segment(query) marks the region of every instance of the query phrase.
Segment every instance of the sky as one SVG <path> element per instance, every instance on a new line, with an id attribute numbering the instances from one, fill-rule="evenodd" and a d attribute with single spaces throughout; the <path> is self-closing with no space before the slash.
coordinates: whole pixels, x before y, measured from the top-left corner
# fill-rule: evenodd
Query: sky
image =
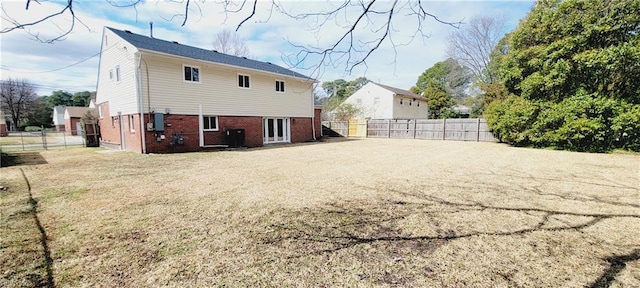
<path id="1" fill-rule="evenodd" d="M 340 57 L 336 54 L 319 66 L 320 59 L 312 56 L 298 63 L 301 46 L 327 48 L 337 41 L 355 20 L 359 7 L 351 7 L 320 25 L 316 17 L 290 17 L 307 12 L 322 12 L 335 9 L 344 1 L 276 1 L 278 7 L 271 6 L 271 1 L 259 0 L 255 15 L 241 26 L 237 34 L 246 41 L 252 59 L 271 62 L 317 79 L 318 83 L 340 79 L 350 80 L 363 76 L 373 81 L 403 89 L 412 87 L 421 73 L 439 61 L 446 60 L 447 39 L 451 33 L 464 28 L 469 19 L 475 16 L 497 16 L 506 18 L 505 33 L 512 31 L 531 9 L 535 1 L 514 0 L 510 1 L 442 1 L 421 0 L 427 12 L 446 22 L 463 22 L 459 28 L 440 23 L 430 17 L 419 23 L 411 12 L 411 3 L 400 0 L 392 22 L 391 37 L 369 56 L 365 63 L 350 69 L 355 58 Z M 96 90 L 102 33 L 105 26 L 123 30 L 129 30 L 136 34 L 149 35 L 149 22 L 153 22 L 153 37 L 210 50 L 215 34 L 225 29 L 235 30 L 238 24 L 252 12 L 252 0 L 243 7 L 239 5 L 228 8 L 242 11 L 225 13 L 220 0 L 190 0 L 188 19 L 183 27 L 186 0 L 143 0 L 133 7 L 114 7 L 130 5 L 134 0 L 117 1 L 97 0 L 73 0 L 76 18 L 74 30 L 61 41 L 42 43 L 34 39 L 34 34 L 46 40 L 60 35 L 71 23 L 68 13 L 23 30 L 17 30 L 0 34 L 0 78 L 25 79 L 35 85 L 38 95 L 49 95 L 56 90 L 75 92 Z M 9 27 L 8 17 L 22 23 L 40 19 L 62 9 L 67 1 L 31 1 L 29 9 L 25 10 L 26 0 L 2 0 L 2 29 Z M 381 35 L 376 32 L 387 19 L 374 15 L 362 20 L 363 27 L 354 31 L 354 44 L 367 52 L 366 45 Z M 393 1 L 377 1 L 373 8 L 381 10 L 388 9 Z M 417 27 L 423 32 L 416 35 Z M 364 56 L 362 52 L 353 55 Z"/>

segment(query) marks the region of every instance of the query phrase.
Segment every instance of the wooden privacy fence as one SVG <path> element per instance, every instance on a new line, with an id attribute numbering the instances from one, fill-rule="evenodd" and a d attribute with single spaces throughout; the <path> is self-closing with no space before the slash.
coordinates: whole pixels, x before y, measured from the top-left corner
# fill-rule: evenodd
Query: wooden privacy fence
<path id="1" fill-rule="evenodd" d="M 474 141 L 489 142 L 494 142 L 495 139 L 489 130 L 485 119 L 479 118 L 472 119 L 414 119 L 404 120 L 386 119 L 354 120 L 362 122 L 332 121 L 323 123 L 324 125 L 338 134 L 347 137 L 362 137 L 361 132 L 362 129 L 366 130 L 366 137 L 377 138 L 404 138 L 417 139 L 440 140 Z M 364 125 L 366 128 L 355 127 L 355 125 Z"/>

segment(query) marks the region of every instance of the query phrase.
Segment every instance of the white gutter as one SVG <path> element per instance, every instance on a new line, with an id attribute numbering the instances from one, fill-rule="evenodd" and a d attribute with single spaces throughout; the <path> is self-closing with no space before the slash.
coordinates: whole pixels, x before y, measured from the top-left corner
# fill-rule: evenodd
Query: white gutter
<path id="1" fill-rule="evenodd" d="M 313 92 L 311 93 L 312 103 L 312 118 L 311 116 L 312 122 L 312 137 L 314 141 L 318 139 L 316 139 L 315 120 L 315 98 Z"/>
<path id="2" fill-rule="evenodd" d="M 202 104 L 199 104 L 199 145 L 200 147 L 204 147 L 204 141 L 203 124 L 203 113 Z"/>
<path id="3" fill-rule="evenodd" d="M 135 52 L 136 70 L 136 95 L 139 107 L 139 113 L 141 140 L 142 154 L 146 154 L 146 128 L 144 124 L 144 111 L 143 106 L 141 82 L 140 78 L 141 60 L 141 56 L 140 52 Z"/>

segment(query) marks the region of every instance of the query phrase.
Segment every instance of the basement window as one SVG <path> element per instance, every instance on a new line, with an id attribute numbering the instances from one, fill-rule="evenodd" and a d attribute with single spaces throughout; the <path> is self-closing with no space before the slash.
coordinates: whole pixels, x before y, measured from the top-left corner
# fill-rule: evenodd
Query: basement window
<path id="1" fill-rule="evenodd" d="M 130 132 L 135 132 L 135 122 L 134 115 L 129 115 L 129 126 Z"/>
<path id="2" fill-rule="evenodd" d="M 203 131 L 218 131 L 218 117 L 216 116 L 203 116 Z"/>
<path id="3" fill-rule="evenodd" d="M 199 67 L 183 65 L 183 77 L 184 81 L 189 82 L 193 82 L 198 83 L 200 82 L 199 71 Z"/>

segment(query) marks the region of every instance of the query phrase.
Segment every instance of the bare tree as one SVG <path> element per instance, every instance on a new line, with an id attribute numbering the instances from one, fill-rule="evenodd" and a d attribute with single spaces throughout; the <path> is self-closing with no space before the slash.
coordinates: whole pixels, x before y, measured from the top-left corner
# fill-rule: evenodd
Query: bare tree
<path id="1" fill-rule="evenodd" d="M 231 14 L 246 15 L 236 26 L 236 31 L 251 20 L 257 23 L 264 23 L 269 21 L 274 13 L 284 15 L 292 21 L 291 25 L 299 25 L 296 21 L 306 19 L 311 21 L 310 35 L 315 35 L 317 42 L 322 27 L 329 24 L 340 30 L 332 34 L 330 42 L 322 39 L 322 45 L 305 44 L 289 42 L 300 51 L 283 57 L 291 67 L 313 70 L 312 74 L 327 67 L 343 67 L 345 71 L 350 73 L 358 66 L 366 66 L 367 59 L 384 44 L 390 44 L 395 49 L 412 41 L 416 38 L 423 39 L 428 38 L 429 32 L 424 30 L 429 26 L 428 20 L 458 28 L 461 22 L 443 20 L 428 12 L 429 1 L 423 0 L 400 1 L 376 0 L 346 0 L 326 2 L 326 7 L 313 11 L 297 12 L 284 6 L 301 7 L 297 2 L 291 2 L 247 0 L 235 1 L 215 1 L 216 5 L 221 5 L 226 16 Z M 73 4 L 82 0 L 66 0 L 67 5 L 62 9 L 36 21 L 23 23 L 11 17 L 2 8 L 2 18 L 12 24 L 0 30 L 2 34 L 18 29 L 27 30 L 40 41 L 50 42 L 64 39 L 74 28 L 76 21 L 82 23 L 75 13 Z M 30 29 L 42 25 L 49 25 L 48 20 L 70 14 L 71 20 L 60 36 L 49 39 L 42 39 Z M 181 3 L 184 12 L 175 15 L 167 20 L 172 21 L 176 19 L 181 20 L 180 26 L 186 25 L 191 13 L 198 12 L 202 15 L 201 4 L 209 0 L 168 0 L 167 1 Z M 406 17 L 413 18 L 415 24 L 410 41 L 398 42 L 393 36 L 400 32 L 393 24 Z M 110 0 L 106 0 L 109 4 L 119 7 L 134 7 L 145 1 L 137 0 L 129 0 L 123 4 Z M 26 4 L 25 9 L 29 10 L 29 4 L 38 3 L 34 0 L 23 0 Z"/>
<path id="2" fill-rule="evenodd" d="M 236 56 L 245 57 L 249 57 L 249 50 L 247 46 L 245 41 L 234 32 L 228 29 L 224 29 L 224 30 L 216 34 L 213 43 L 212 42 L 213 49 L 219 52 Z"/>
<path id="3" fill-rule="evenodd" d="M 11 123 L 13 130 L 17 130 L 18 123 L 25 118 L 31 103 L 36 97 L 35 89 L 33 85 L 26 80 L 14 80 L 10 78 L 6 80 L 1 80 L 0 85 L 0 105 L 3 112 L 11 118 Z"/>
<path id="4" fill-rule="evenodd" d="M 504 35 L 505 18 L 502 16 L 477 16 L 472 18 L 468 24 L 462 29 L 454 32 L 450 34 L 447 50 L 448 56 L 455 59 L 461 64 L 469 68 L 478 81 L 489 83 L 493 83 L 496 79 L 496 75 L 486 69 L 489 63 L 491 54 L 493 50 Z"/>

